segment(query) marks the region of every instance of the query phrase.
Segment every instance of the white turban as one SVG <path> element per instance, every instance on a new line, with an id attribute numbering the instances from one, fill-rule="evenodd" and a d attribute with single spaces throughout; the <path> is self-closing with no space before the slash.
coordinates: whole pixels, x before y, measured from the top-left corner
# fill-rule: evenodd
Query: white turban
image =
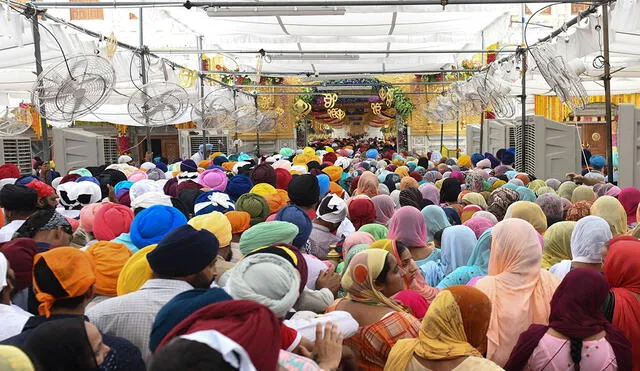
<path id="1" fill-rule="evenodd" d="M 166 195 L 161 192 L 153 192 L 147 192 L 131 200 L 131 208 L 135 210 L 135 209 L 140 208 L 148 208 L 155 205 L 173 206 L 172 202 L 170 197 Z"/>
<path id="2" fill-rule="evenodd" d="M 140 169 L 149 170 L 157 167 L 156 166 L 156 165 L 150 162 L 144 162 L 144 163 L 140 165 Z"/>
<path id="3" fill-rule="evenodd" d="M 129 195 L 132 202 L 138 197 L 139 197 L 146 193 L 151 192 L 156 192 L 163 193 L 162 189 L 156 181 L 147 179 L 145 179 L 137 182 L 132 185 L 129 191 Z"/>
<path id="4" fill-rule="evenodd" d="M 225 288 L 233 298 L 239 300 L 250 300 L 265 305 L 279 318 L 284 318 L 296 302 L 299 296 L 300 279 L 297 269 L 289 262 L 278 255 L 268 254 L 256 254 L 245 257 L 232 269 Z"/>
<path id="5" fill-rule="evenodd" d="M 131 157 L 126 155 L 123 155 L 118 158 L 118 164 L 124 164 L 128 163 L 132 161 L 132 159 Z"/>
<path id="6" fill-rule="evenodd" d="M 347 207 L 345 201 L 341 198 L 334 194 L 325 197 L 331 197 L 327 204 L 327 208 L 332 211 L 322 214 L 321 211 L 321 205 L 317 211 L 317 218 L 325 221 L 331 223 L 340 223 L 345 219 L 347 211 Z M 324 202 L 324 198 L 320 204 L 322 205 Z"/>

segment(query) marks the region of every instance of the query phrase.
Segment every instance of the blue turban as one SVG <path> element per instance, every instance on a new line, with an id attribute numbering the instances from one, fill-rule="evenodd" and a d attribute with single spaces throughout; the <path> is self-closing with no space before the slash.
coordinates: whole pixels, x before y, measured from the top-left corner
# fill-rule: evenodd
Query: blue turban
<path id="1" fill-rule="evenodd" d="M 309 238 L 312 228 L 312 222 L 307 213 L 296 205 L 290 205 L 281 209 L 276 215 L 275 220 L 287 222 L 291 223 L 297 226 L 299 231 L 292 243 L 297 248 L 301 249 L 305 246 L 307 241 Z"/>
<path id="2" fill-rule="evenodd" d="M 40 180 L 40 178 L 36 176 L 30 175 L 23 175 L 17 179 L 14 184 L 16 185 L 20 185 L 25 186 L 34 180 Z"/>
<path id="3" fill-rule="evenodd" d="M 167 165 L 160 161 L 155 161 L 154 163 L 158 169 L 162 170 L 164 173 L 168 172 L 168 168 Z"/>
<path id="4" fill-rule="evenodd" d="M 252 159 L 252 157 L 251 156 L 244 153 L 242 153 L 238 156 L 238 160 L 239 162 L 246 161 L 251 161 Z"/>
<path id="5" fill-rule="evenodd" d="M 594 169 L 599 170 L 605 167 L 605 159 L 604 157 L 599 155 L 595 155 L 590 158 L 589 161 L 590 164 Z"/>
<path id="6" fill-rule="evenodd" d="M 239 197 L 246 193 L 249 193 L 252 188 L 253 188 L 253 184 L 249 177 L 242 175 L 236 175 L 231 178 L 228 182 L 225 192 L 230 196 L 232 200 L 236 201 Z"/>
<path id="7" fill-rule="evenodd" d="M 491 167 L 492 169 L 500 165 L 500 161 L 496 158 L 490 153 L 486 152 L 488 153 L 485 153 L 485 157 L 487 160 L 488 158 L 491 163 Z"/>
<path id="8" fill-rule="evenodd" d="M 195 162 L 193 160 L 189 159 L 181 162 L 180 167 L 180 171 L 183 172 L 196 172 L 197 170 L 197 166 Z"/>
<path id="9" fill-rule="evenodd" d="M 213 163 L 215 165 L 220 165 L 223 163 L 228 162 L 228 160 L 225 156 L 221 155 L 214 158 Z"/>
<path id="10" fill-rule="evenodd" d="M 119 181 L 114 187 L 114 191 L 117 195 L 121 190 L 126 190 L 130 189 L 134 182 L 130 181 Z"/>
<path id="11" fill-rule="evenodd" d="M 222 192 L 216 191 L 209 191 L 202 193 L 196 198 L 194 208 L 195 215 L 201 215 L 210 213 L 216 211 L 224 214 L 229 211 L 233 211 L 235 208 L 233 203 L 228 195 Z"/>
<path id="12" fill-rule="evenodd" d="M 187 219 L 179 210 L 173 207 L 162 205 L 155 205 L 143 210 L 135 216 L 132 222 L 130 230 L 130 237 L 135 246 L 141 249 L 147 246 L 160 242 L 162 238 L 174 229 L 182 225 L 187 224 Z"/>
<path id="13" fill-rule="evenodd" d="M 232 300 L 234 299 L 221 288 L 216 287 L 207 289 L 193 289 L 180 293 L 164 305 L 160 310 L 156 316 L 152 327 L 149 346 L 153 352 L 168 333 L 180 322 L 203 307 L 219 302 Z"/>
<path id="14" fill-rule="evenodd" d="M 415 170 L 416 168 L 416 164 L 413 162 L 407 162 L 406 164 L 411 172 Z"/>
<path id="15" fill-rule="evenodd" d="M 478 153 L 476 153 L 471 156 L 471 160 L 474 166 L 476 166 L 477 163 L 485 158 L 482 154 Z"/>
<path id="16" fill-rule="evenodd" d="M 512 153 L 508 151 L 506 151 L 503 153 L 502 162 L 503 164 L 508 165 L 512 165 L 515 161 L 515 155 Z"/>
<path id="17" fill-rule="evenodd" d="M 377 158 L 379 154 L 377 150 L 375 149 L 370 149 L 366 151 L 366 157 L 369 158 L 373 159 Z"/>
<path id="18" fill-rule="evenodd" d="M 328 175 L 324 174 L 319 174 L 321 175 L 317 175 L 317 178 L 320 190 L 320 195 L 319 199 L 321 199 L 329 192 L 330 188 L 330 179 Z"/>
<path id="19" fill-rule="evenodd" d="M 81 176 L 81 177 L 75 180 L 75 182 L 87 181 L 100 185 L 100 183 L 95 177 L 91 176 Z"/>
<path id="20" fill-rule="evenodd" d="M 240 157 L 236 154 L 233 154 L 228 157 L 228 160 L 232 162 L 236 162 L 238 161 L 238 157 Z"/>

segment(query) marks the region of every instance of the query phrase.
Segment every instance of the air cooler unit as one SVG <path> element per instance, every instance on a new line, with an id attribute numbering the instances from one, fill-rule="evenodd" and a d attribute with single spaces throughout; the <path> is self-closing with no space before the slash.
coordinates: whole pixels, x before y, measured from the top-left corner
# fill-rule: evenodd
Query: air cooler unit
<path id="1" fill-rule="evenodd" d="M 513 123 L 509 120 L 485 120 L 483 134 L 483 152 L 488 152 L 495 155 L 498 150 L 515 147 L 515 143 L 510 142 L 513 137 Z"/>
<path id="2" fill-rule="evenodd" d="M 633 104 L 620 104 L 618 112 L 618 127 L 617 144 L 619 157 L 618 174 L 618 187 L 640 187 L 640 109 L 635 108 Z M 624 132 L 624 136 L 619 134 Z"/>
<path id="3" fill-rule="evenodd" d="M 0 138 L 0 164 L 13 164 L 19 167 L 22 174 L 31 174 L 32 165 L 31 161 L 32 157 L 31 142 L 30 138 L 26 137 L 14 137 L 8 138 Z"/>
<path id="4" fill-rule="evenodd" d="M 69 169 L 104 165 L 116 163 L 118 159 L 116 138 L 106 136 L 94 133 L 77 128 L 53 128 L 53 137 L 54 159 L 56 163 L 56 170 L 62 173 L 66 173 Z"/>
<path id="5" fill-rule="evenodd" d="M 203 144 L 204 140 L 202 130 L 188 129 L 180 129 L 178 131 L 180 147 L 180 153 L 183 158 L 188 158 L 199 151 L 199 146 Z M 233 140 L 226 135 L 220 134 L 215 134 L 211 131 L 207 130 L 207 143 L 212 145 L 212 152 L 221 152 L 226 154 L 231 145 L 229 142 Z"/>
<path id="6" fill-rule="evenodd" d="M 579 171 L 581 167 L 580 154 L 580 143 L 575 128 L 564 124 L 549 120 L 541 116 L 527 116 L 525 123 L 524 143 L 522 135 L 523 126 L 519 122 L 515 123 L 515 144 L 516 151 L 515 166 L 519 171 L 523 171 L 536 177 L 542 179 L 554 178 L 559 179 L 564 179 L 566 173 Z M 521 168 L 523 152 L 525 157 L 524 169 Z"/>
<path id="7" fill-rule="evenodd" d="M 466 125 L 466 149 L 465 153 L 469 154 L 469 155 L 480 152 L 480 125 Z"/>

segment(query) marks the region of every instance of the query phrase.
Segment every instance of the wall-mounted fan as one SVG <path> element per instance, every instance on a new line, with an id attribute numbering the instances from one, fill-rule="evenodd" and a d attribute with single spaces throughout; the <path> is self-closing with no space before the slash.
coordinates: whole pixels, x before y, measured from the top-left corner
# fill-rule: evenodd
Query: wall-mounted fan
<path id="1" fill-rule="evenodd" d="M 223 129 L 231 119 L 234 108 L 232 100 L 228 99 L 223 93 L 217 90 L 210 93 L 192 105 L 191 115 L 191 119 L 199 129 Z"/>
<path id="2" fill-rule="evenodd" d="M 128 110 L 129 114 L 135 121 L 144 125 L 153 126 L 162 126 L 172 124 L 184 114 L 189 104 L 189 98 L 187 92 L 181 87 L 174 83 L 165 82 L 154 82 L 146 84 L 131 96 L 128 103 Z"/>
<path id="3" fill-rule="evenodd" d="M 3 114 L 0 117 L 0 136 L 5 137 L 16 136 L 26 132 L 31 128 L 32 116 L 30 112 L 26 109 L 20 108 L 12 108 L 6 107 Z"/>
<path id="4" fill-rule="evenodd" d="M 40 74 L 32 90 L 31 99 L 38 112 L 44 117 L 53 121 L 64 122 L 72 121 L 99 108 L 106 100 L 114 87 L 116 78 L 115 70 L 109 61 L 97 55 L 79 55 L 67 59 L 47 69 Z"/>
<path id="5" fill-rule="evenodd" d="M 278 118 L 280 117 L 280 113 L 276 111 L 268 110 L 270 111 L 262 111 L 258 113 L 256 121 L 256 131 L 261 132 L 268 132 L 274 130 L 276 127 Z"/>

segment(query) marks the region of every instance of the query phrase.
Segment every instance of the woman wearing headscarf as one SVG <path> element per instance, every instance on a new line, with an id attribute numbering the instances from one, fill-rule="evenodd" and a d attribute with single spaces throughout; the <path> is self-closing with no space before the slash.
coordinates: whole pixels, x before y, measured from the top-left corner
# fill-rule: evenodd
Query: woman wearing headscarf
<path id="1" fill-rule="evenodd" d="M 518 201 L 509 206 L 506 212 L 504 219 L 516 218 L 524 220 L 530 223 L 539 234 L 544 234 L 547 229 L 547 222 L 545 214 L 537 204 L 527 201 Z"/>
<path id="2" fill-rule="evenodd" d="M 561 218 L 563 217 L 563 211 L 562 202 L 560 197 L 554 194 L 547 193 L 542 195 L 537 198 L 535 202 L 540 206 L 543 211 L 548 217 L 551 216 Z"/>
<path id="3" fill-rule="evenodd" d="M 348 202 L 348 215 L 349 219 L 352 223 L 357 231 L 361 226 L 371 223 L 376 220 L 376 213 L 375 206 L 372 200 L 368 198 L 356 198 Z"/>
<path id="4" fill-rule="evenodd" d="M 491 303 L 486 295 L 474 288 L 463 286 L 454 286 L 441 292 L 431 304 L 421 326 L 419 336 L 415 339 L 400 340 L 392 349 L 384 369 L 390 371 L 400 370 L 415 371 L 424 371 L 436 369 L 459 370 L 500 370 L 501 368 L 494 363 L 482 357 L 481 353 L 477 349 L 486 341 L 486 331 L 489 325 L 491 310 Z"/>
<path id="5" fill-rule="evenodd" d="M 468 260 L 465 265 L 457 268 L 449 274 L 438 284 L 437 288 L 444 289 L 456 285 L 464 285 L 469 284 L 472 279 L 479 277 L 486 276 L 487 274 L 491 248 L 491 229 L 487 229 L 478 239 Z"/>
<path id="6" fill-rule="evenodd" d="M 438 205 L 440 201 L 440 191 L 432 184 L 427 184 L 420 185 L 419 189 L 422 195 L 423 199 L 431 201 L 434 205 Z"/>
<path id="7" fill-rule="evenodd" d="M 396 208 L 393 200 L 390 196 L 386 195 L 378 195 L 371 199 L 374 204 L 376 213 L 376 217 L 375 222 L 382 225 L 387 226 L 392 217 L 396 210 Z"/>
<path id="8" fill-rule="evenodd" d="M 463 225 L 471 229 L 475 233 L 476 238 L 480 238 L 481 235 L 488 229 L 497 224 L 485 218 L 472 218 L 463 223 Z"/>
<path id="9" fill-rule="evenodd" d="M 576 223 L 575 227 L 571 234 L 571 259 L 565 259 L 554 265 L 549 269 L 551 273 L 560 279 L 564 278 L 568 272 L 575 268 L 589 268 L 598 271 L 602 271 L 602 249 L 612 239 L 612 234 L 608 224 L 604 219 L 594 216 L 587 216 Z M 546 234 L 545 236 L 545 250 L 547 249 Z"/>
<path id="10" fill-rule="evenodd" d="M 495 216 L 498 221 L 501 221 L 504 217 L 507 210 L 510 205 L 519 200 L 519 194 L 515 191 L 510 189 L 504 188 L 499 188 L 492 192 L 487 202 L 488 206 L 487 211 L 491 213 Z"/>
<path id="11" fill-rule="evenodd" d="M 484 198 L 481 194 L 473 192 L 471 192 L 464 195 L 461 200 L 461 204 L 466 206 L 467 205 L 475 205 L 480 206 L 483 210 L 487 208 L 488 206 L 485 199 Z"/>
<path id="12" fill-rule="evenodd" d="M 387 175 L 383 183 L 386 185 L 390 192 L 392 192 L 396 190 L 396 186 L 401 180 L 400 175 L 393 173 Z"/>
<path id="13" fill-rule="evenodd" d="M 116 353 L 102 342 L 102 336 L 96 327 L 88 322 L 81 316 L 72 318 L 60 319 L 44 323 L 36 327 L 30 334 L 22 348 L 35 364 L 47 371 L 82 370 L 111 370 L 116 369 Z"/>
<path id="14" fill-rule="evenodd" d="M 516 188 L 516 192 L 518 192 L 520 201 L 524 201 L 535 202 L 536 200 L 536 196 L 534 192 L 530 189 L 529 188 L 520 186 Z"/>
<path id="15" fill-rule="evenodd" d="M 375 240 L 371 234 L 362 231 L 358 231 L 352 233 L 346 237 L 343 243 L 342 248 L 343 256 L 346 256 L 351 248 L 357 245 L 363 244 L 368 245 L 372 244 Z"/>
<path id="16" fill-rule="evenodd" d="M 403 178 L 402 177 L 399 188 L 401 191 L 407 188 L 414 188 L 418 189 L 419 185 L 417 180 L 410 176 L 408 176 Z"/>
<path id="17" fill-rule="evenodd" d="M 621 330 L 610 324 L 601 312 L 601 308 L 607 297 L 609 286 L 600 273 L 588 269 L 578 268 L 567 275 L 553 295 L 548 326 L 536 324 L 530 326 L 528 330 L 521 334 L 505 367 L 507 371 L 555 369 L 596 370 L 630 370 L 632 365 L 631 345 Z"/>
<path id="18" fill-rule="evenodd" d="M 470 220 L 475 213 L 483 210 L 480 206 L 474 205 L 466 205 L 462 210 L 460 217 L 461 221 L 463 224 Z"/>
<path id="19" fill-rule="evenodd" d="M 407 313 L 404 308 L 389 298 L 403 289 L 404 285 L 403 275 L 404 271 L 399 267 L 395 257 L 387 251 L 379 249 L 367 249 L 354 256 L 346 270 L 341 283 L 347 293 L 347 297 L 336 301 L 327 311 L 341 310 L 350 313 L 360 326 L 357 334 L 346 340 L 345 344 L 351 347 L 359 356 L 360 361 L 359 370 L 382 370 L 391 349 L 396 342 L 401 339 L 417 337 L 420 326 L 420 322 L 413 316 Z"/>
<path id="20" fill-rule="evenodd" d="M 561 184 L 557 190 L 557 194 L 561 197 L 571 201 L 573 192 L 578 186 L 577 184 L 572 181 L 566 181 Z"/>
<path id="21" fill-rule="evenodd" d="M 590 215 L 590 210 L 593 202 L 587 201 L 579 201 L 570 206 L 566 212 L 565 219 L 568 221 L 578 221 L 587 216 Z"/>
<path id="22" fill-rule="evenodd" d="M 377 241 L 377 240 L 386 239 L 388 235 L 388 228 L 383 225 L 379 224 L 371 223 L 370 224 L 362 225 L 364 226 L 360 227 L 358 231 L 368 233 Z"/>
<path id="23" fill-rule="evenodd" d="M 471 229 L 465 226 L 460 225 L 444 229 L 441 241 L 441 257 L 436 261 L 431 261 L 419 268 L 426 279 L 424 280 L 431 286 L 437 286 L 442 280 L 447 275 L 460 266 L 466 264 L 477 242 L 475 235 Z"/>
<path id="24" fill-rule="evenodd" d="M 544 246 L 542 256 L 542 268 L 547 269 L 563 260 L 571 260 L 571 237 L 577 222 L 567 221 L 563 221 L 554 224 L 547 230 L 544 236 Z"/>
<path id="25" fill-rule="evenodd" d="M 375 174 L 369 171 L 365 171 L 360 177 L 357 183 L 357 187 L 352 195 L 355 196 L 361 195 L 365 195 L 371 198 L 378 195 L 378 187 L 379 183 L 378 179 Z"/>
<path id="26" fill-rule="evenodd" d="M 440 203 L 447 205 L 457 203 L 458 195 L 460 194 L 461 190 L 460 182 L 456 179 L 452 178 L 448 178 L 443 180 L 442 186 L 440 190 Z"/>
<path id="27" fill-rule="evenodd" d="M 559 282 L 551 273 L 540 268 L 542 253 L 536 231 L 531 224 L 523 220 L 514 218 L 504 220 L 493 227 L 490 258 L 488 268 L 488 275 L 477 282 L 476 287 L 485 293 L 491 300 L 493 307 L 488 334 L 487 358 L 501 366 L 505 364 L 519 335 L 533 323 L 547 324 L 550 311 L 550 300 Z"/>
<path id="28" fill-rule="evenodd" d="M 440 249 L 426 245 L 427 237 L 427 228 L 423 214 L 413 207 L 406 206 L 399 209 L 394 215 L 390 223 L 388 239 L 399 241 L 408 247 L 418 267 L 421 267 L 431 261 L 435 261 L 440 259 Z"/>
<path id="29" fill-rule="evenodd" d="M 581 201 L 593 201 L 596 199 L 596 195 L 591 187 L 583 185 L 580 185 L 573 190 L 571 198 L 571 202 L 574 203 Z"/>
<path id="30" fill-rule="evenodd" d="M 487 211 L 477 211 L 479 212 L 475 212 L 471 218 L 471 219 L 480 218 L 484 218 L 488 220 L 493 223 L 493 225 L 497 224 L 499 222 L 498 221 L 495 215 Z"/>
<path id="31" fill-rule="evenodd" d="M 468 173 L 465 179 L 466 189 L 472 192 L 476 192 L 477 193 L 483 191 L 483 183 L 485 179 L 484 175 L 478 171 L 473 171 Z"/>
<path id="32" fill-rule="evenodd" d="M 632 345 L 633 371 L 640 370 L 640 322 L 640 268 L 640 256 L 638 252 L 640 248 L 640 241 L 627 237 L 622 237 L 611 241 L 607 254 L 603 257 L 604 261 L 604 275 L 611 288 L 608 300 L 605 306 L 605 315 L 615 326 L 621 330 Z"/>
<path id="33" fill-rule="evenodd" d="M 630 228 L 634 228 L 637 224 L 636 217 L 636 213 L 638 209 L 638 205 L 640 202 L 640 190 L 633 187 L 627 187 L 622 189 L 617 198 L 623 206 L 625 211 L 627 215 L 627 226 Z"/>
<path id="34" fill-rule="evenodd" d="M 597 199 L 592 205 L 590 209 L 590 215 L 598 216 L 605 220 L 609 225 L 614 238 L 623 235 L 627 233 L 627 215 L 621 203 L 615 198 L 611 196 L 604 196 Z"/>
<path id="35" fill-rule="evenodd" d="M 433 242 L 435 233 L 451 226 L 448 220 L 447 216 L 442 208 L 438 206 L 434 205 L 428 205 L 422 209 L 421 213 L 423 217 L 426 224 L 427 232 L 427 237 L 426 242 L 429 243 Z"/>
<path id="36" fill-rule="evenodd" d="M 423 199 L 421 194 L 417 188 L 411 187 L 404 189 L 400 192 L 399 197 L 400 206 L 411 206 L 419 210 L 426 205 L 427 201 Z"/>
<path id="37" fill-rule="evenodd" d="M 400 266 L 404 271 L 405 288 L 409 289 L 419 294 L 424 298 L 429 301 L 433 300 L 438 293 L 439 290 L 426 284 L 424 278 L 412 257 L 409 250 L 402 243 L 388 239 L 384 239 L 375 242 L 368 247 L 372 249 L 383 249 L 394 255 Z"/>

